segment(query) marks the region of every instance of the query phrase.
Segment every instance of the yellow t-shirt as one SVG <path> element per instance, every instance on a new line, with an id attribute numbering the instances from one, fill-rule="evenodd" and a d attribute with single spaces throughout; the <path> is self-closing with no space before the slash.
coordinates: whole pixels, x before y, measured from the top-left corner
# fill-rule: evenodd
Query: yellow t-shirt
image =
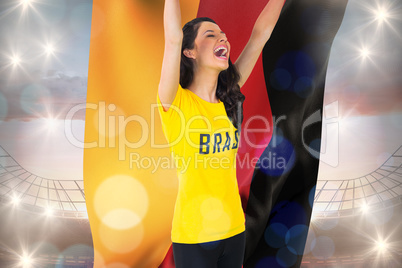
<path id="1" fill-rule="evenodd" d="M 236 176 L 236 157 L 239 140 L 239 133 L 227 116 L 223 102 L 211 103 L 202 99 L 192 92 L 179 86 L 175 99 L 168 110 L 164 111 L 157 92 L 157 98 L 158 108 L 162 123 L 163 132 L 169 144 L 176 165 L 179 182 L 179 186 L 174 213 L 171 236 L 172 242 L 179 243 L 201 243 L 228 238 L 245 231 L 245 220 L 242 208 Z"/>

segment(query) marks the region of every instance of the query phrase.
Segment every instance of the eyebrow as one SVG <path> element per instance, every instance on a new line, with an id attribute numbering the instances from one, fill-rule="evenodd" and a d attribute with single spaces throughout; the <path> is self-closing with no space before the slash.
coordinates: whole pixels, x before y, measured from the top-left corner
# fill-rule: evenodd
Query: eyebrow
<path id="1" fill-rule="evenodd" d="M 204 35 L 209 32 L 215 33 L 214 32 L 213 30 L 208 30 L 206 31 L 205 31 L 203 35 Z M 221 33 L 225 34 L 222 30 Z"/>

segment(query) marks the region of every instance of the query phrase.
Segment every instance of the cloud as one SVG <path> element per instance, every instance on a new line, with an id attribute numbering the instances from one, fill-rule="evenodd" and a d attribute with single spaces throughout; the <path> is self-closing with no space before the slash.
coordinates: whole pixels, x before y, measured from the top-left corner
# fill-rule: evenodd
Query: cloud
<path id="1" fill-rule="evenodd" d="M 26 77 L 20 77 L 11 81 L 2 81 L 0 88 L 0 92 L 7 103 L 7 111 L 2 120 L 7 121 L 15 119 L 17 120 L 28 121 L 42 117 L 55 117 L 60 119 L 64 118 L 70 109 L 75 105 L 86 102 L 87 81 L 88 77 L 72 76 L 66 75 L 56 70 L 48 70 L 43 78 L 38 78 L 39 74 Z M 85 111 L 76 114 L 75 119 L 84 120 L 85 116 Z"/>

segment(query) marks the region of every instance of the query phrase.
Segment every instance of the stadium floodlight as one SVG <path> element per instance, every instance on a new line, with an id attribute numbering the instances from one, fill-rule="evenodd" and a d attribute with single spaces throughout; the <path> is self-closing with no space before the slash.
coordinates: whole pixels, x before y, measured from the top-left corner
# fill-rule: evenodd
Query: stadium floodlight
<path id="1" fill-rule="evenodd" d="M 389 16 L 389 15 L 387 11 L 388 10 L 384 10 L 386 9 L 381 7 L 379 9 L 375 11 L 375 17 L 378 22 L 381 23 L 385 21 L 386 21 Z"/>
<path id="2" fill-rule="evenodd" d="M 24 255 L 20 257 L 20 266 L 22 266 L 24 268 L 28 268 L 33 266 L 33 259 L 28 255 L 24 254 Z"/>
<path id="3" fill-rule="evenodd" d="M 370 54 L 370 51 L 366 48 L 362 48 L 360 51 L 360 55 L 363 59 L 367 58 Z"/>
<path id="4" fill-rule="evenodd" d="M 13 205 L 18 206 L 21 200 L 20 199 L 18 196 L 14 196 L 13 195 L 12 200 Z"/>
<path id="5" fill-rule="evenodd" d="M 30 0 L 21 0 L 20 3 L 23 7 L 24 9 L 30 6 L 32 5 L 30 4 L 34 1 Z"/>
<path id="6" fill-rule="evenodd" d="M 388 246 L 386 242 L 382 240 L 380 240 L 376 242 L 377 251 L 378 249 L 381 253 L 387 250 Z"/>
<path id="7" fill-rule="evenodd" d="M 365 202 L 365 204 L 363 204 L 361 208 L 363 214 L 364 212 L 364 214 L 367 213 L 369 210 L 369 204 L 368 206 Z"/>
<path id="8" fill-rule="evenodd" d="M 45 212 L 46 216 L 49 217 L 53 216 L 53 210 L 49 207 L 48 207 Z"/>
<path id="9" fill-rule="evenodd" d="M 53 45 L 49 43 L 47 45 L 46 43 L 45 49 L 45 53 L 48 55 L 52 55 L 54 53 L 55 49 Z"/>
<path id="10" fill-rule="evenodd" d="M 13 55 L 11 58 L 11 64 L 14 66 L 16 66 L 20 64 L 21 60 L 19 56 L 17 55 Z"/>
<path id="11" fill-rule="evenodd" d="M 45 122 L 46 128 L 50 131 L 52 131 L 56 129 L 58 124 L 58 119 L 50 117 L 46 118 L 45 117 Z"/>

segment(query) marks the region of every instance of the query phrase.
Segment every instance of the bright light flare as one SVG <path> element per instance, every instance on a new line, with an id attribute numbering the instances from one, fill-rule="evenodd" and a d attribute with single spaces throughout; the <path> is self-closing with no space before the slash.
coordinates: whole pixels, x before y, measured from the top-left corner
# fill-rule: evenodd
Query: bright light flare
<path id="1" fill-rule="evenodd" d="M 21 61 L 20 57 L 17 55 L 13 55 L 11 58 L 11 63 L 13 66 L 17 66 L 20 65 Z"/>
<path id="2" fill-rule="evenodd" d="M 31 267 L 33 264 L 33 259 L 29 256 L 24 254 L 24 255 L 20 257 L 20 265 L 25 268 Z"/>
<path id="3" fill-rule="evenodd" d="M 47 208 L 45 212 L 45 214 L 48 218 L 49 217 L 53 216 L 53 210 L 51 208 Z"/>
<path id="4" fill-rule="evenodd" d="M 388 248 L 388 246 L 386 242 L 382 241 L 378 241 L 376 242 L 377 250 L 380 250 L 378 251 L 383 252 L 387 250 Z"/>
<path id="5" fill-rule="evenodd" d="M 369 206 L 367 204 L 363 204 L 361 208 L 363 214 L 367 213 L 369 210 Z"/>
<path id="6" fill-rule="evenodd" d="M 383 8 L 379 8 L 375 13 L 376 19 L 379 23 L 381 23 L 385 21 L 387 21 L 387 19 L 389 16 L 388 11 Z"/>
<path id="7" fill-rule="evenodd" d="M 33 1 L 31 0 L 21 0 L 20 3 L 23 7 L 24 9 L 31 6 L 31 5 Z"/>
<path id="8" fill-rule="evenodd" d="M 55 49 L 53 45 L 52 44 L 48 44 L 44 47 L 46 55 L 53 55 L 55 51 Z"/>
<path id="9" fill-rule="evenodd" d="M 20 202 L 21 201 L 19 197 L 15 196 L 13 197 L 12 198 L 12 204 L 16 206 L 18 206 Z"/>
<path id="10" fill-rule="evenodd" d="M 359 28 L 356 32 L 357 34 L 360 30 L 367 29 L 369 26 L 371 31 L 374 30 L 373 35 L 377 35 L 377 31 L 382 31 L 386 29 L 391 29 L 396 34 L 400 37 L 400 31 L 398 27 L 400 20 L 400 14 L 399 0 L 392 0 L 388 1 L 378 0 L 374 0 L 372 1 L 358 1 L 361 9 L 366 11 L 368 14 L 366 23 L 361 23 Z"/>
<path id="11" fill-rule="evenodd" d="M 362 48 L 360 51 L 360 56 L 364 59 L 368 57 L 369 57 L 370 53 L 371 54 L 369 50 L 366 48 Z"/>
<path id="12" fill-rule="evenodd" d="M 56 118 L 52 118 L 50 117 L 45 119 L 45 125 L 47 130 L 52 131 L 56 129 L 58 124 L 58 120 Z"/>

